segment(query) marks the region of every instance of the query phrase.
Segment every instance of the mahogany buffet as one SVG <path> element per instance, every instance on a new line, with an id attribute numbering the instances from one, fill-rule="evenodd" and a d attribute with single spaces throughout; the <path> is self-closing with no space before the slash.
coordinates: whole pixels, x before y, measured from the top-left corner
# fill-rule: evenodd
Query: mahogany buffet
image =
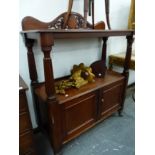
<path id="1" fill-rule="evenodd" d="M 25 17 L 22 22 L 23 31 L 21 33 L 25 40 L 25 44 L 27 48 L 28 61 L 29 71 L 33 96 L 36 106 L 38 117 L 37 117 L 39 128 L 47 131 L 52 146 L 55 154 L 60 152 L 62 146 L 66 143 L 92 127 L 112 114 L 118 111 L 121 116 L 123 108 L 125 97 L 125 95 L 128 79 L 130 62 L 134 30 L 104 30 L 104 27 L 96 27 L 99 29 L 92 29 L 92 25 L 87 22 L 87 28 L 83 29 L 80 28 L 84 20 L 82 16 L 76 13 L 72 14 L 69 22 L 68 29 L 62 29 L 63 24 L 61 24 L 63 20 L 61 15 L 52 22 L 46 23 L 40 21 L 32 17 Z M 54 79 L 53 74 L 52 60 L 50 54 L 54 45 L 55 39 L 75 39 L 75 43 L 77 38 L 101 38 L 101 45 L 103 41 L 103 44 L 101 62 L 104 62 L 101 64 L 106 64 L 106 53 L 107 41 L 109 37 L 115 37 L 117 36 L 125 36 L 127 40 L 127 44 L 126 55 L 124 65 L 124 69 L 122 73 L 118 73 L 113 71 L 107 70 L 104 76 L 95 78 L 95 82 L 87 84 L 78 89 L 72 88 L 66 91 L 67 96 L 58 94 L 56 94 L 55 89 L 55 83 L 63 79 L 66 79 L 66 76 L 61 79 Z M 40 47 L 44 55 L 43 60 L 45 81 L 39 83 L 33 49 L 34 42 L 39 42 Z M 96 65 L 93 67 L 97 69 L 103 66 Z"/>

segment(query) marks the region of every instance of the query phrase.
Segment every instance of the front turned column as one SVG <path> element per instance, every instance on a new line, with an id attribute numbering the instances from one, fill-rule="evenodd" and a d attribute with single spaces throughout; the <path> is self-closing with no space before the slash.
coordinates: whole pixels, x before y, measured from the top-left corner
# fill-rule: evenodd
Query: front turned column
<path id="1" fill-rule="evenodd" d="M 52 35 L 49 33 L 42 33 L 40 34 L 41 44 L 41 48 L 43 52 L 44 56 L 43 61 L 44 67 L 44 71 L 45 83 L 46 91 L 48 98 L 52 97 L 55 94 L 54 81 L 53 71 L 52 62 L 50 55 L 52 48 L 53 44 L 54 46 L 54 41 Z"/>
<path id="2" fill-rule="evenodd" d="M 125 37 L 127 38 L 127 45 L 126 54 L 125 58 L 124 65 L 123 73 L 122 73 L 125 77 L 125 83 L 123 89 L 122 101 L 121 108 L 119 111 L 119 115 L 122 116 L 122 111 L 123 109 L 126 96 L 126 90 L 128 85 L 129 71 L 130 64 L 132 51 L 132 45 L 134 38 L 133 40 L 133 35 Z"/>
<path id="3" fill-rule="evenodd" d="M 44 56 L 43 60 L 44 66 L 44 70 L 45 82 L 46 92 L 48 97 L 47 100 L 47 104 L 48 118 L 49 122 L 48 125 L 51 142 L 54 152 L 54 153 L 58 153 L 60 151 L 62 144 L 62 130 L 61 132 L 62 126 L 61 127 L 62 121 L 62 119 L 61 112 L 58 101 L 56 97 L 55 89 L 53 72 L 52 61 L 50 55 L 52 48 L 52 47 L 54 44 L 54 42 L 53 37 L 51 33 L 42 33 L 40 34 L 41 48 L 42 49 Z"/>

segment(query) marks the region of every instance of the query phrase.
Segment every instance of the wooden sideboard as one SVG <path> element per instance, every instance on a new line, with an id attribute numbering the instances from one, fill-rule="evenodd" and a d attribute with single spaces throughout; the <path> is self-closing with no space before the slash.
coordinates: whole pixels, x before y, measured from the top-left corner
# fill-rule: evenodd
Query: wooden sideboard
<path id="1" fill-rule="evenodd" d="M 23 31 L 21 33 L 25 40 L 25 44 L 27 48 L 28 62 L 32 91 L 34 99 L 36 106 L 38 117 L 38 124 L 41 129 L 45 129 L 49 135 L 49 138 L 54 151 L 54 153 L 58 153 L 63 145 L 95 125 L 109 116 L 114 113 L 118 111 L 121 116 L 123 108 L 124 103 L 127 84 L 128 80 L 130 60 L 131 56 L 132 46 L 134 31 L 130 30 L 103 30 L 81 29 L 69 29 L 65 30 L 57 27 L 61 29 L 50 29 L 54 22 L 45 23 L 31 17 L 25 17 L 22 22 Z M 56 94 L 55 89 L 55 83 L 63 79 L 66 79 L 66 77 L 62 77 L 61 79 L 54 79 L 53 74 L 52 60 L 50 55 L 55 39 L 70 39 L 83 38 L 101 38 L 102 50 L 102 56 L 100 61 L 104 64 L 106 63 L 106 53 L 107 41 L 109 37 L 115 37 L 117 36 L 125 36 L 127 39 L 127 47 L 125 59 L 124 64 L 124 69 L 122 73 L 118 73 L 113 71 L 107 70 L 105 76 L 100 78 L 96 77 L 95 82 L 85 85 L 78 89 L 72 88 L 66 91 L 67 95 L 68 96 Z M 45 82 L 39 82 L 37 72 L 35 60 L 33 50 L 34 42 L 38 42 L 44 55 L 43 58 L 44 72 Z M 60 21 L 58 19 L 59 25 L 61 25 Z M 54 24 L 56 24 L 55 19 Z"/>
<path id="2" fill-rule="evenodd" d="M 32 127 L 29 112 L 27 102 L 26 92 L 28 89 L 27 85 L 25 83 L 21 77 L 20 75 L 19 77 L 19 151 L 21 155 L 35 155 L 35 151 L 34 147 L 33 136 Z"/>

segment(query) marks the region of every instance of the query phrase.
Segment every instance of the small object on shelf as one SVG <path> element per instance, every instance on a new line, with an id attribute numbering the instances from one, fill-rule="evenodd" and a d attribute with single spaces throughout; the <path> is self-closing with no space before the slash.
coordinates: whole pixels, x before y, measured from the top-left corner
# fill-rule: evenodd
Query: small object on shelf
<path id="1" fill-rule="evenodd" d="M 92 72 L 92 68 L 90 67 L 85 66 L 84 63 L 81 63 L 77 66 L 78 65 L 74 65 L 72 71 L 71 69 L 72 78 L 76 80 L 76 76 L 73 74 L 77 73 L 75 72 L 80 70 L 81 72 L 81 77 L 88 81 L 89 82 L 94 82 L 94 78 L 95 76 Z"/>
<path id="2" fill-rule="evenodd" d="M 65 94 L 65 90 L 75 86 L 74 81 L 71 81 L 69 78 L 68 80 L 64 80 L 60 82 L 55 85 L 56 93 L 59 94 Z"/>
<path id="3" fill-rule="evenodd" d="M 75 71 L 72 75 L 70 79 L 74 81 L 76 89 L 77 88 L 79 88 L 84 85 L 88 83 L 88 81 L 83 78 L 82 75 L 82 70 L 79 70 Z"/>
<path id="4" fill-rule="evenodd" d="M 100 73 L 97 75 L 100 77 L 103 75 Z"/>
<path id="5" fill-rule="evenodd" d="M 103 78 L 105 75 L 107 68 L 104 61 L 100 60 L 99 61 L 95 61 L 95 62 L 91 64 L 92 71 L 95 75 L 95 76 L 99 78 Z"/>
<path id="6" fill-rule="evenodd" d="M 59 81 L 61 82 L 57 83 L 55 87 L 57 95 L 58 94 L 64 94 L 66 93 L 65 90 L 73 87 L 75 88 L 79 88 L 84 85 L 90 82 L 94 82 L 95 81 L 94 79 L 95 75 L 92 72 L 92 71 L 91 67 L 88 67 L 86 66 L 82 63 L 78 64 L 80 65 L 74 65 L 72 70 L 71 71 L 71 75 L 69 79 L 67 80 Z"/>
<path id="7" fill-rule="evenodd" d="M 70 95 L 66 94 L 65 97 L 68 97 Z"/>

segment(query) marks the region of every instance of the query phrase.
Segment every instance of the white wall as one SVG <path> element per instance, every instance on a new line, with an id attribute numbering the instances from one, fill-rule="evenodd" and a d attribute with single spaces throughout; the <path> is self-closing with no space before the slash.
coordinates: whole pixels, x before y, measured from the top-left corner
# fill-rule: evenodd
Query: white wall
<path id="1" fill-rule="evenodd" d="M 93 61 L 99 59 L 101 54 L 101 47 L 100 43 L 98 39 L 93 38 L 91 39 L 79 39 L 75 41 L 73 40 L 56 40 L 53 49 L 52 56 L 54 71 L 54 77 L 58 77 L 63 76 L 68 74 L 73 64 L 77 64 L 83 61 L 87 66 Z M 28 16 L 32 16 L 46 22 L 47 21 L 51 21 L 61 13 L 66 11 L 68 4 L 68 0 L 20 0 L 20 15 L 19 17 L 21 22 L 23 17 Z M 112 29 L 127 29 L 128 17 L 129 14 L 130 0 L 111 0 L 110 11 L 110 15 L 111 25 Z M 27 52 L 23 40 L 22 36 L 20 34 L 19 51 L 19 73 L 30 87 L 29 73 L 28 71 L 27 56 Z M 126 47 L 126 41 L 125 37 L 118 37 L 116 38 L 112 38 L 108 40 L 108 55 L 112 53 L 116 53 L 120 52 L 125 51 Z M 95 0 L 95 22 L 103 20 L 105 21 L 105 13 L 104 0 Z M 42 81 L 44 80 L 43 74 L 42 53 L 36 46 L 35 51 L 36 61 L 38 68 L 37 68 L 39 76 L 39 80 Z M 28 94 L 27 92 L 29 106 L 33 127 L 37 127 L 35 119 L 34 108 L 33 106 L 31 93 L 29 88 Z M 83 14 L 83 0 L 74 0 L 73 11 Z M 91 22 L 91 18 L 89 16 L 88 20 Z M 21 32 L 21 25 L 19 28 Z"/>

